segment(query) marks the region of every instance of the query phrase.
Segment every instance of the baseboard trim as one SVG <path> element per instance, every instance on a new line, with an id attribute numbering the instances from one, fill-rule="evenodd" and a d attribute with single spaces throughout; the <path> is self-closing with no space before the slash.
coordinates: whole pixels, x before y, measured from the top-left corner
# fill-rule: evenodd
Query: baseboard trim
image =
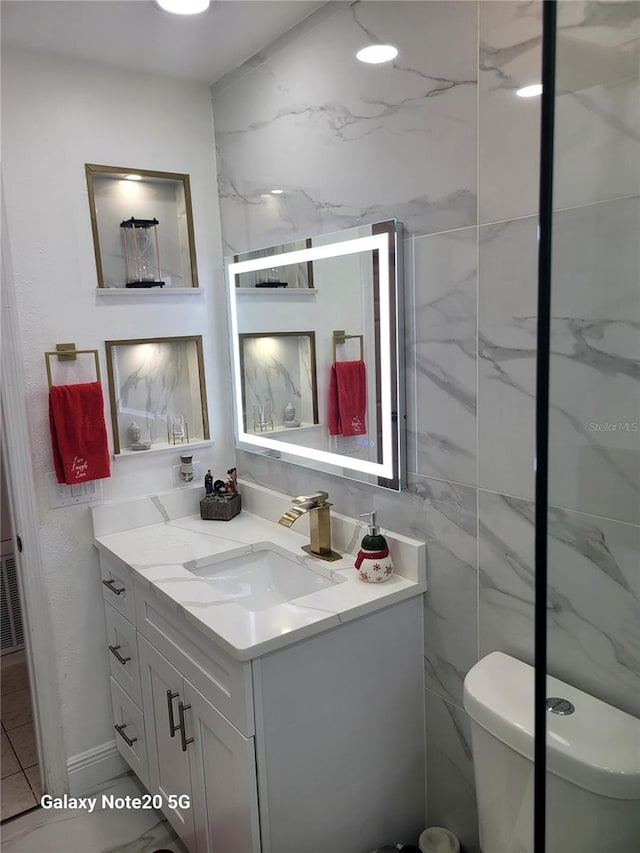
<path id="1" fill-rule="evenodd" d="M 115 741 L 111 741 L 71 757 L 67 760 L 67 769 L 70 795 L 74 796 L 82 794 L 93 788 L 105 783 L 127 771 L 128 766 L 118 751 Z"/>

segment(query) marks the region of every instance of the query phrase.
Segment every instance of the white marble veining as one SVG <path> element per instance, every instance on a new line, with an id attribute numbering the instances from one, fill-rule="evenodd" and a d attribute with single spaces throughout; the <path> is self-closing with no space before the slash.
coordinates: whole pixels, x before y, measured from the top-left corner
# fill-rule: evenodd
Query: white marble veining
<path id="1" fill-rule="evenodd" d="M 537 340 L 537 216 L 481 227 L 479 231 L 478 400 L 478 485 L 485 489 L 532 499 L 533 495 L 535 428 L 535 387 Z"/>
<path id="2" fill-rule="evenodd" d="M 549 514 L 548 661 L 551 674 L 631 714 L 640 715 L 640 571 L 637 558 L 640 551 L 640 527 L 553 508 Z M 480 657 L 494 650 L 502 650 L 524 661 L 533 663 L 534 599 L 534 505 L 529 502 L 480 491 L 479 509 L 480 551 Z"/>
<path id="3" fill-rule="evenodd" d="M 164 522 L 108 532 L 100 505 L 92 508 L 96 533 L 94 541 L 98 549 L 130 566 L 137 580 L 186 618 L 192 624 L 237 659 L 248 660 L 398 601 L 425 592 L 425 544 L 396 534 L 385 534 L 396 565 L 395 574 L 384 584 L 371 584 L 360 581 L 353 566 L 355 554 L 347 552 L 339 561 L 328 563 L 307 555 L 300 547 L 308 542 L 308 537 L 277 524 L 281 512 L 273 509 L 284 501 L 272 495 L 268 520 L 245 510 L 228 522 L 204 521 L 197 515 L 170 518 L 168 508 L 163 509 Z M 229 600 L 204 579 L 192 573 L 188 567 L 214 564 L 227 558 L 247 554 L 266 545 L 310 570 L 316 569 L 336 581 L 331 586 L 262 610 L 250 611 Z M 126 502 L 129 516 L 136 515 L 135 504 L 140 503 L 142 517 L 148 518 L 148 502 L 161 507 L 164 499 L 160 496 Z M 260 493 L 249 498 L 249 504 L 258 507 L 268 500 L 266 492 L 241 483 L 241 494 Z M 345 531 L 358 525 L 336 517 L 336 542 L 345 540 Z M 106 517 L 114 517 L 107 504 Z M 191 490 L 191 500 L 197 491 Z"/>
<path id="4" fill-rule="evenodd" d="M 592 3 L 582 0 L 558 3 L 558 34 L 556 60 L 556 102 L 554 207 L 563 208 L 631 195 L 640 191 L 640 86 L 637 39 L 640 31 L 640 16 L 636 2 L 614 3 Z M 542 3 L 537 0 L 494 2 L 480 2 L 479 224 L 501 221 L 535 213 L 538 208 L 538 177 L 540 122 L 540 98 L 522 99 L 515 94 L 519 88 L 541 80 Z"/>
<path id="5" fill-rule="evenodd" d="M 256 57 L 233 82 L 215 90 L 213 99 L 223 240 L 226 254 L 277 243 L 292 237 L 325 233 L 354 225 L 398 217 L 412 233 L 427 233 L 474 224 L 476 165 L 475 136 L 477 4 L 468 2 L 444 3 L 384 3 L 336 4 L 331 14 L 271 55 Z M 356 62 L 354 53 L 373 38 L 398 45 L 400 56 L 391 64 L 374 68 Z M 280 196 L 262 197 L 274 186 L 286 191 Z"/>
<path id="6" fill-rule="evenodd" d="M 555 130 L 555 169 L 554 204 L 557 209 L 576 206 L 640 193 L 640 6 L 636 0 L 622 3 L 593 3 L 586 0 L 558 4 L 558 37 L 556 54 L 557 98 Z"/>
<path id="7" fill-rule="evenodd" d="M 536 213 L 538 208 L 539 180 L 540 103 L 539 98 L 523 99 L 514 95 L 517 89 L 539 81 L 541 72 L 542 4 L 539 0 L 481 0 L 479 7 L 479 55 L 478 178 L 479 224 L 506 220 Z"/>
<path id="8" fill-rule="evenodd" d="M 554 241 L 550 375 L 550 464 L 549 499 L 551 504 L 629 522 L 640 524 L 640 256 L 637 249 L 640 230 L 640 197 L 612 201 L 559 212 L 554 216 Z"/>
<path id="9" fill-rule="evenodd" d="M 461 707 L 463 682 L 466 673 L 477 659 L 476 489 L 420 477 L 416 477 L 411 486 L 411 492 L 423 502 L 425 536 L 428 550 L 428 588 L 425 597 L 424 644 L 425 678 L 427 688 Z"/>
<path id="10" fill-rule="evenodd" d="M 469 719 L 465 711 L 449 703 L 427 691 L 426 699 L 427 731 L 427 781 L 429 824 L 451 828 L 459 839 L 464 853 L 480 853 L 478 834 L 477 811 Z"/>
<path id="11" fill-rule="evenodd" d="M 417 472 L 455 482 L 476 485 L 476 372 L 477 228 L 469 228 L 415 239 L 415 271 L 416 287 L 414 364 L 416 376 L 416 424 Z"/>

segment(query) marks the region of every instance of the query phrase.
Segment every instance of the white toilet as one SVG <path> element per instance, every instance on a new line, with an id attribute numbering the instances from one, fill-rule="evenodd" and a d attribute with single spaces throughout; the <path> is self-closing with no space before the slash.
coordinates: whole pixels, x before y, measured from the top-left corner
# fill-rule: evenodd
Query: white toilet
<path id="1" fill-rule="evenodd" d="M 552 677 L 547 677 L 547 696 L 565 700 L 576 708 L 572 714 L 568 704 L 553 702 L 558 712 L 547 714 L 547 830 L 546 853 L 640 853 L 640 720 Z M 468 672 L 464 685 L 464 706 L 471 719 L 473 757 L 479 818 L 479 834 L 482 853 L 531 853 L 533 846 L 533 790 L 534 668 L 500 652 L 494 652 L 481 660 Z"/>

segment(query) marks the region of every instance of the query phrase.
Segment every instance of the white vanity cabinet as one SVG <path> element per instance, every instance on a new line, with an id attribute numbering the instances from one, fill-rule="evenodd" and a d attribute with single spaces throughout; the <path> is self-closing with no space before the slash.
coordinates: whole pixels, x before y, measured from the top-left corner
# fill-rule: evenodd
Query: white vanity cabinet
<path id="1" fill-rule="evenodd" d="M 161 795 L 166 815 L 188 849 L 202 853 L 222 853 L 236 851 L 260 851 L 254 739 L 245 737 L 143 637 L 139 636 L 139 642 L 145 722 L 149 736 L 149 793 Z"/>
<path id="2" fill-rule="evenodd" d="M 149 584 L 136 580 L 101 551 L 103 577 L 126 586 L 128 613 L 133 604 L 143 729 L 135 743 L 146 743 L 146 764 L 142 768 L 123 738 L 116 736 L 121 753 L 151 792 L 162 796 L 164 813 L 192 853 L 366 853 L 385 843 L 415 841 L 425 824 L 424 695 L 422 643 L 422 599 L 419 595 L 343 622 L 309 637 L 243 661 L 230 655 L 167 598 Z M 112 696 L 121 702 L 123 694 L 138 710 L 125 677 L 111 678 Z M 105 601 L 123 598 L 105 585 Z M 179 797 L 190 796 L 190 809 Z"/>

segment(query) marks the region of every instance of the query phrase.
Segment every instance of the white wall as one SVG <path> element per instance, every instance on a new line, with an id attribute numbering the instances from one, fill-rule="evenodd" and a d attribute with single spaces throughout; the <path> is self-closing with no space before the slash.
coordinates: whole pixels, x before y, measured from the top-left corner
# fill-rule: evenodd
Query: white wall
<path id="1" fill-rule="evenodd" d="M 11 540 L 13 535 L 7 485 L 6 478 L 6 471 L 4 461 L 4 453 L 1 447 L 0 452 L 2 455 L 0 459 L 0 541 Z"/>
<path id="2" fill-rule="evenodd" d="M 213 446 L 195 453 L 208 469 L 226 471 L 232 463 L 226 319 L 222 276 L 210 94 L 207 86 L 113 71 L 94 65 L 7 50 L 2 54 L 2 114 L 3 174 L 26 385 L 25 390 L 48 596 L 54 628 L 52 639 L 62 700 L 63 733 L 67 759 L 113 739 L 101 588 L 87 505 L 53 510 L 49 508 L 44 476 L 53 469 L 47 415 L 47 386 L 43 353 L 63 341 L 75 341 L 79 347 L 99 349 L 106 400 L 105 340 L 202 333 Z M 201 295 L 101 299 L 96 294 L 97 282 L 84 169 L 85 162 L 190 174 Z M 172 488 L 171 466 L 180 461 L 178 452 L 114 460 L 111 479 L 103 481 L 106 500 Z M 107 403 L 106 420 L 111 430 Z"/>

